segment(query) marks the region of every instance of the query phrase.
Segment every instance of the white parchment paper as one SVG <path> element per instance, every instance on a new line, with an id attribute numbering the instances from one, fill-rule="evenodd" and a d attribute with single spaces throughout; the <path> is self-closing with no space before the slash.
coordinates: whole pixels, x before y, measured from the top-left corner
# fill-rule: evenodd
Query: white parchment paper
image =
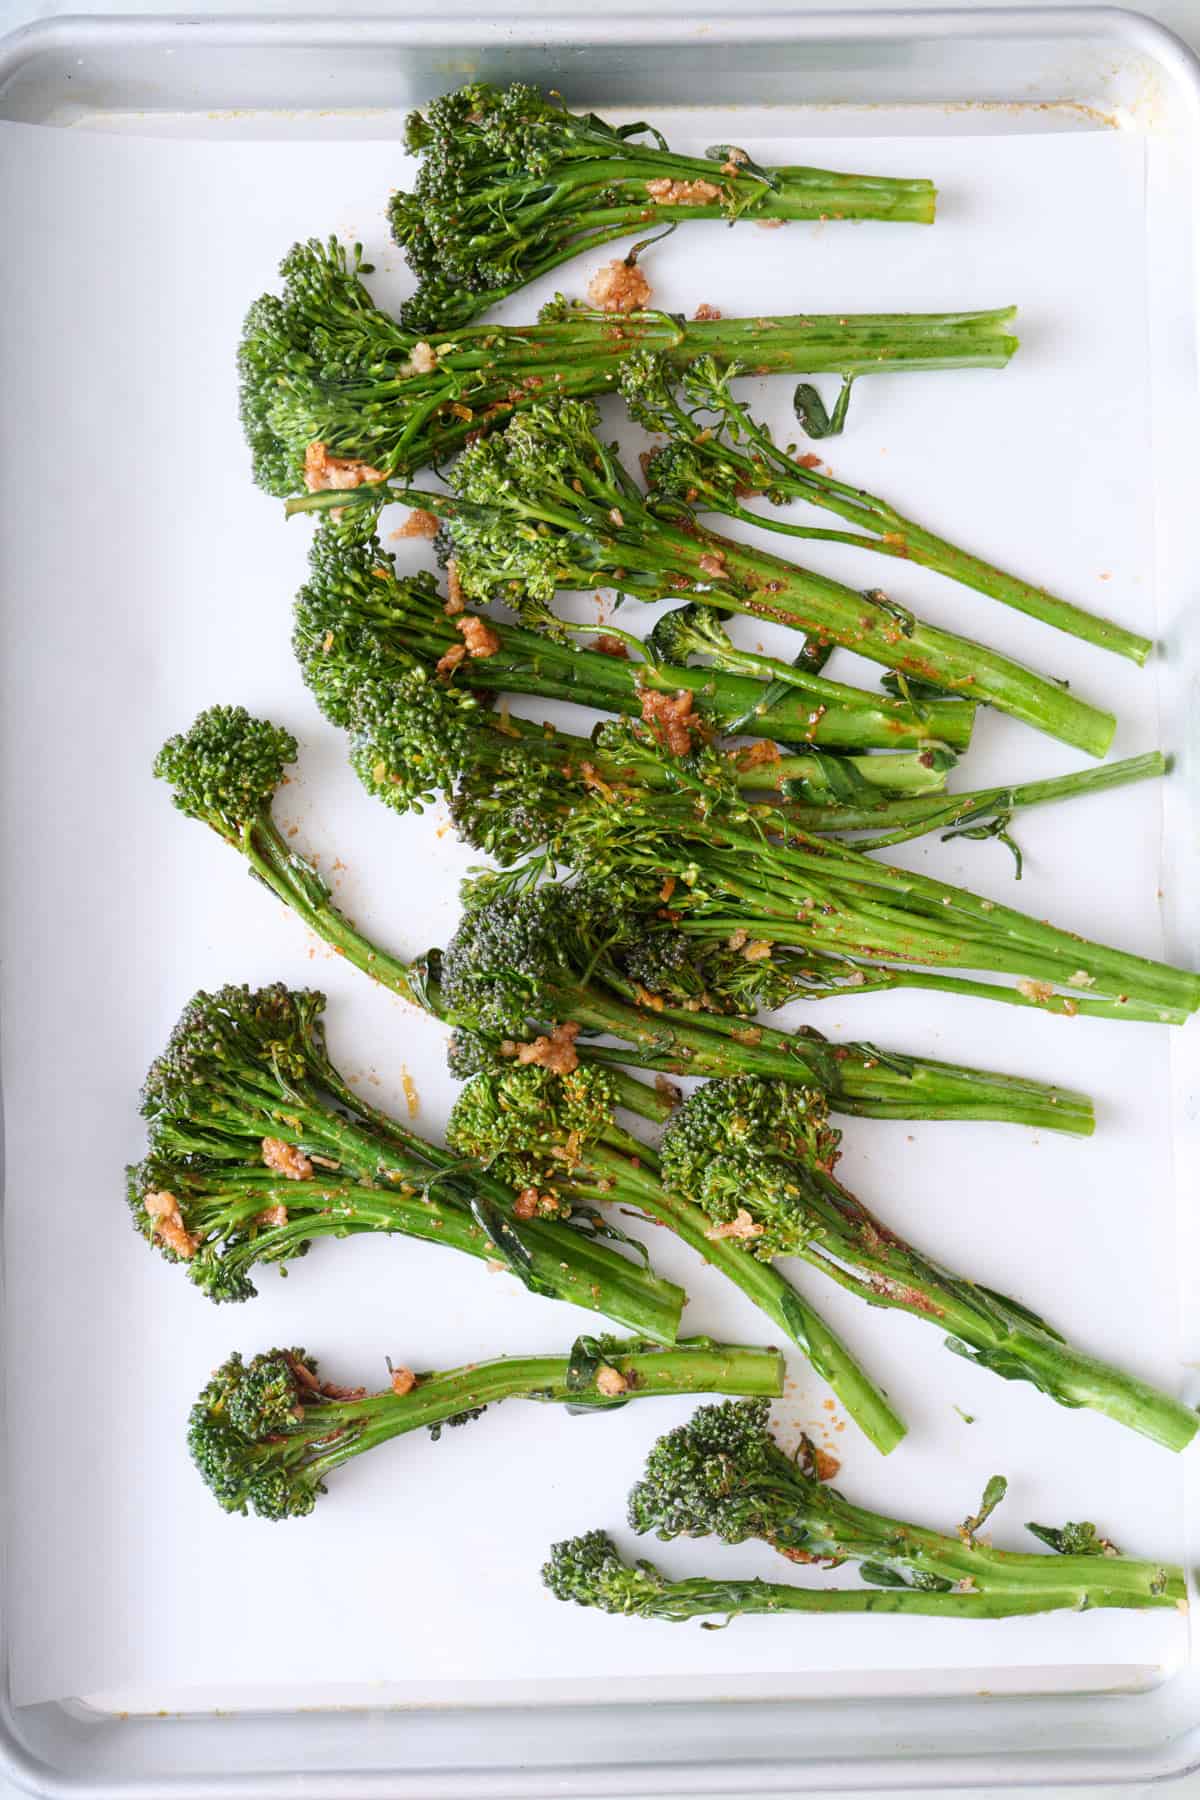
<path id="1" fill-rule="evenodd" d="M 1187 1652 L 1185 1620 L 1111 1613 L 960 1627 L 905 1620 L 744 1621 L 724 1633 L 610 1620 L 556 1604 L 538 1586 L 538 1565 L 552 1540 L 599 1523 L 621 1532 L 626 1491 L 654 1437 L 690 1410 L 671 1401 L 589 1421 L 513 1403 L 435 1445 L 422 1433 L 349 1466 L 309 1521 L 278 1526 L 221 1515 L 189 1467 L 182 1430 L 193 1394 L 227 1351 L 304 1342 L 339 1380 L 383 1384 L 385 1355 L 427 1368 L 509 1351 L 567 1349 L 584 1315 L 525 1295 L 507 1278 L 404 1241 L 325 1244 L 243 1309 L 216 1309 L 136 1239 L 124 1215 L 122 1166 L 139 1155 L 138 1083 L 190 993 L 231 979 L 321 984 L 335 1057 L 375 1100 L 404 1111 L 406 1074 L 419 1095 L 418 1128 L 436 1135 L 452 1099 L 441 1030 L 330 958 L 204 828 L 177 815 L 149 768 L 160 741 L 213 701 L 242 702 L 296 730 L 303 760 L 278 809 L 367 930 L 412 953 L 454 929 L 456 883 L 470 861 L 439 812 L 400 822 L 366 799 L 297 677 L 288 648 L 291 599 L 304 574 L 308 528 L 252 488 L 237 424 L 233 354 L 242 314 L 295 236 L 361 236 L 380 263 L 377 293 L 403 291 L 381 210 L 405 163 L 391 142 L 212 144 L 121 139 L 0 126 L 0 211 L 10 252 L 0 267 L 0 548 L 4 604 L 2 986 L 6 1180 L 9 1637 L 17 1701 L 133 1689 L 166 1706 L 199 1687 L 312 1695 L 316 1684 L 376 1683 L 392 1699 L 572 1680 L 718 1693 L 755 1673 L 773 1682 L 960 1668 L 1056 1671 L 1173 1664 Z M 1008 371 L 863 380 L 830 463 L 960 541 L 1143 629 L 1156 621 L 1141 141 L 1093 135 L 838 142 L 841 166 L 935 176 L 944 196 L 937 227 L 687 228 L 648 261 L 659 304 L 740 311 L 945 309 L 1020 302 L 1023 347 Z M 1087 1144 L 1003 1127 L 849 1123 L 843 1172 L 886 1217 L 946 1261 L 1043 1309 L 1083 1344 L 1171 1387 L 1179 1384 L 1165 1033 L 906 994 L 836 1002 L 808 1016 L 825 1031 L 1069 1082 L 1097 1095 L 1099 1133 Z M 912 1433 L 886 1463 L 871 1451 L 796 1356 L 779 1420 L 790 1438 L 803 1426 L 843 1459 L 842 1484 L 857 1500 L 952 1529 L 998 1469 L 1012 1484 L 994 1541 L 1028 1548 L 1021 1521 L 1094 1518 L 1130 1552 L 1180 1555 L 1182 1466 L 1163 1450 L 949 1358 L 928 1326 L 864 1309 L 802 1270 L 798 1278 L 887 1384 Z M 1001 847 L 934 843 L 909 852 L 931 869 L 1097 937 L 1157 954 L 1159 796 L 1151 786 L 1022 820 L 1026 878 L 1017 890 Z M 1120 712 L 1117 755 L 1156 744 L 1156 671 L 1139 672 L 921 571 L 814 544 L 809 561 L 1025 657 Z M 983 717 L 960 785 L 1058 772 L 1079 758 L 1005 720 Z M 785 112 L 680 120 L 672 134 L 683 147 L 734 134 L 770 161 L 832 161 L 831 144 L 788 136 Z M 658 1232 L 656 1262 L 690 1288 L 689 1326 L 756 1341 L 760 1318 Z M 789 1573 L 764 1551 L 678 1544 L 660 1549 L 667 1570 Z M 763 408 L 786 430 L 789 383 L 761 386 Z M 506 309 L 531 318 L 540 291 Z"/>

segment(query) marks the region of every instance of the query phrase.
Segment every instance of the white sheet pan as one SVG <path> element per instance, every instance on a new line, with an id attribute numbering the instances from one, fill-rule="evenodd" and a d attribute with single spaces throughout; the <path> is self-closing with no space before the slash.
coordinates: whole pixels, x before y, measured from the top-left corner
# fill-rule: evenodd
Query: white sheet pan
<path id="1" fill-rule="evenodd" d="M 571 1424 L 510 1407 L 452 1445 L 400 1447 L 343 1476 L 315 1520 L 280 1532 L 213 1514 L 180 1450 L 181 1410 L 221 1353 L 301 1337 L 349 1377 L 390 1353 L 431 1362 L 570 1340 L 575 1316 L 408 1245 L 326 1247 L 242 1313 L 215 1312 L 125 1240 L 112 1161 L 137 1150 L 132 1088 L 190 988 L 224 979 L 316 979 L 331 992 L 331 1041 L 359 1076 L 400 1107 L 406 1069 L 421 1094 L 420 1128 L 437 1130 L 451 1097 L 435 1029 L 323 958 L 202 829 L 174 816 L 145 771 L 158 741 L 212 699 L 238 698 L 296 728 L 305 756 L 288 806 L 307 843 L 339 859 L 344 900 L 363 924 L 412 951 L 449 933 L 464 853 L 436 817 L 398 824 L 359 794 L 287 662 L 287 618 L 307 535 L 248 487 L 234 423 L 228 347 L 239 313 L 293 235 L 330 228 L 384 248 L 378 200 L 400 175 L 395 115 L 216 118 L 208 79 L 235 39 L 192 38 L 182 86 L 171 33 L 133 32 L 114 87 L 103 26 L 10 63 L 10 112 L 68 123 L 70 47 L 83 49 L 88 162 L 75 168 L 79 136 L 40 131 L 0 137 L 0 198 L 28 255 L 8 275 L 10 343 L 43 346 L 6 369 L 9 430 L 0 439 L 9 485 L 50 396 L 62 448 L 22 514 L 0 529 L 8 618 L 5 979 L 10 1477 L 11 1756 L 42 1783 L 173 1779 L 261 1793 L 301 1763 L 332 1794 L 346 1769 L 428 1793 L 565 1791 L 594 1792 L 705 1791 L 756 1745 L 771 1752 L 755 1781 L 949 1779 L 960 1742 L 1026 1759 L 1031 1732 L 1083 1773 L 1102 1706 L 1111 1748 L 1144 1775 L 1193 1716 L 1186 1623 L 1063 1619 L 948 1642 L 934 1627 L 784 1643 L 769 1620 L 718 1637 L 575 1615 L 536 1593 L 536 1563 L 551 1537 L 618 1518 L 643 1449 L 685 1405 Z M 1109 22 L 1123 48 L 1109 85 L 1046 91 L 1088 105 L 1043 114 L 970 111 L 740 111 L 737 132 L 779 160 L 808 135 L 838 134 L 871 163 L 934 172 L 947 196 L 935 233 L 808 232 L 761 235 L 728 262 L 725 234 L 680 233 L 652 265 L 663 304 L 783 311 L 801 268 L 806 306 L 872 307 L 886 247 L 890 306 L 1022 303 L 1025 349 L 1004 374 L 868 382 L 833 463 L 981 549 L 1162 634 L 1167 653 L 1143 676 L 925 578 L 905 585 L 920 610 L 1047 663 L 1122 713 L 1121 754 L 1160 741 L 1182 753 L 1171 784 L 1099 802 L 1120 856 L 1097 857 L 1094 811 L 1031 818 L 1022 906 L 1132 946 L 1189 960 L 1190 848 L 1188 561 L 1179 456 L 1195 413 L 1184 195 L 1177 183 L 1188 90 L 1164 40 Z M 1102 1130 L 1089 1146 L 987 1127 L 852 1127 L 844 1166 L 850 1181 L 940 1255 L 1044 1305 L 1083 1340 L 1177 1386 L 1196 1350 L 1185 1291 L 1193 1039 L 883 996 L 815 1016 L 821 1028 L 1067 1079 L 1098 1095 Z M 859 1498 L 951 1525 L 995 1466 L 1015 1478 L 1005 1543 L 1024 1517 L 1097 1515 L 1137 1550 L 1182 1553 L 1189 1466 L 947 1361 L 932 1334 L 818 1297 L 889 1380 L 913 1430 L 886 1465 L 846 1431 L 844 1484 Z M 711 98 L 760 101 L 767 64 L 796 53 L 796 22 L 749 20 Z M 1067 754 L 989 718 L 968 766 L 970 781 L 1068 766 Z M 573 100 L 644 105 L 651 76 L 614 43 L 574 74 Z M 488 1494 L 487 1606 L 471 1559 L 393 1556 L 394 1527 L 479 1543 L 480 1469 Z M 655 1244 L 663 1268 L 689 1277 L 697 1326 L 754 1337 L 756 1319 Z M 928 865 L 1008 898 L 1008 875 L 990 848 L 945 846 Z M 462 71 L 449 53 L 435 75 L 425 49 L 394 49 L 394 74 L 423 96 Z M 68 1095 L 88 1180 L 45 1162 Z M 821 1423 L 821 1389 L 796 1364 L 783 1420 Z M 819 37 L 797 77 L 820 91 L 850 41 Z M 71 1439 L 46 1429 L 51 1397 L 70 1384 L 88 1424 Z M 865 66 L 839 97 L 869 102 L 887 28 L 858 42 Z M 254 27 L 225 111 L 263 95 Z M 352 30 L 336 78 L 376 98 Z M 65 709 L 69 722 L 27 774 L 30 732 Z M 670 61 L 676 84 L 716 65 L 700 40 Z M 316 1593 L 288 1591 L 298 1532 Z M 1115 1263 L 1134 1304 L 1095 1304 Z M 713 1548 L 674 1546 L 663 1564 L 700 1569 Z M 929 40 L 904 39 L 928 102 Z M 370 1727 L 295 1708 L 368 1706 Z M 1053 82 L 1045 46 L 1023 41 L 1026 70 Z M 512 65 L 566 82 L 532 47 Z M 255 178 L 231 209 L 232 156 Z M 966 83 L 947 30 L 942 81 Z M 988 19 L 1000 68 L 1019 43 Z M 1063 209 L 1040 209 L 1034 157 Z M 716 122 L 673 113 L 679 142 Z M 145 1717 L 162 1706 L 198 1715 L 163 1726 Z M 504 1776 L 508 1742 L 536 1767 Z M 212 1586 L 217 1559 L 242 1616 Z M 283 136 L 234 153 L 228 137 Z M 97 1706 L 142 1714 L 106 1727 Z M 46 1220 L 71 1220 L 67 1254 Z M 819 546 L 818 567 L 852 568 Z"/>

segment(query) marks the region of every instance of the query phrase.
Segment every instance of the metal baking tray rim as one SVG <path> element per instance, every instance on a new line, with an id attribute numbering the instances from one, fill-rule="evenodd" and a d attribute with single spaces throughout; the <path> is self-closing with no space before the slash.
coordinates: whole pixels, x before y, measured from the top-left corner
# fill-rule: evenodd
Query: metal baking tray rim
<path id="1" fill-rule="evenodd" d="M 508 1708 L 364 1708 L 116 1720 L 69 1703 L 14 1709 L 5 1676 L 0 1685 L 0 1773 L 25 1791 L 47 1796 L 178 1796 L 180 1800 L 256 1800 L 302 1790 L 314 1800 L 534 1800 L 546 1797 L 767 1795 L 844 1789 L 893 1791 L 1070 1782 L 1143 1783 L 1174 1779 L 1200 1767 L 1200 1668 L 1191 1667 L 1159 1685 L 1172 1691 L 1166 1734 L 1156 1741 L 1120 1746 L 1109 1731 L 1114 1713 L 1137 1706 L 1140 1695 L 1007 1696 L 869 1703 L 878 1722 L 896 1711 L 892 1754 L 855 1754 L 851 1747 L 861 1700 L 821 1701 L 821 1753 L 788 1724 L 806 1702 L 740 1700 L 705 1710 L 680 1701 L 641 1709 L 621 1703 Z M 12 87 L 41 58 L 65 53 L 213 49 L 233 52 L 398 49 L 431 44 L 498 52 L 621 44 L 763 42 L 786 34 L 791 41 L 886 46 L 918 38 L 961 44 L 1088 41 L 1110 56 L 1135 57 L 1153 67 L 1170 115 L 1200 126 L 1200 60 L 1168 29 L 1132 10 L 1109 6 L 941 8 L 797 14 L 793 0 L 759 0 L 754 11 L 731 19 L 727 8 L 688 5 L 685 24 L 670 5 L 648 12 L 639 0 L 611 0 L 606 24 L 533 4 L 482 20 L 464 0 L 444 0 L 438 8 L 393 16 L 66 15 L 27 22 L 0 38 L 0 118 Z M 1084 1751 L 1053 1745 L 1055 1717 L 1067 1704 Z M 624 1746 L 624 1761 L 587 1764 L 586 1745 L 605 1737 Z M 550 1718 L 563 1755 L 531 1758 Z M 486 1762 L 461 1755 L 472 1737 L 486 1744 Z M 761 1746 L 754 1758 L 729 1753 L 739 1738 Z M 0 1504 L 7 1495 L 6 1463 L 0 1458 Z M 173 1772 L 159 1763 L 169 1734 Z M 196 1755 L 215 1739 L 217 1758 Z M 0 1668 L 7 1668 L 7 1647 L 0 1634 Z"/>

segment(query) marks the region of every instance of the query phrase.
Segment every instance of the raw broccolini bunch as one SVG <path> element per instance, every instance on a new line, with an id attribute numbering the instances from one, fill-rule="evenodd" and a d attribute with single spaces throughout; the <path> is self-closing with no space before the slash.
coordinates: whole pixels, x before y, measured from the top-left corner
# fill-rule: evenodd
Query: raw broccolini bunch
<path id="1" fill-rule="evenodd" d="M 327 510 L 331 505 L 376 508 L 383 493 L 444 517 L 462 590 L 468 599 L 506 601 L 529 622 L 544 624 L 557 590 L 607 587 L 647 603 L 681 599 L 795 628 L 807 637 L 842 646 L 905 677 L 988 704 L 1099 758 L 1111 745 L 1116 720 L 1050 679 L 985 646 L 924 623 L 877 592 L 866 594 L 768 552 L 657 511 L 611 447 L 600 440 L 595 405 L 576 398 L 541 399 L 510 421 L 504 430 L 473 441 L 448 471 L 453 496 L 410 489 L 360 488 L 350 495 L 317 493 L 289 502 L 289 511 Z"/>
<path id="2" fill-rule="evenodd" d="M 1153 642 L 1018 578 L 965 551 L 896 511 L 889 503 L 820 469 L 813 455 L 797 456 L 797 445 L 776 445 L 771 433 L 732 392 L 731 382 L 747 370 L 705 358 L 678 372 L 653 353 L 632 354 L 623 368 L 620 389 L 632 416 L 650 432 L 667 434 L 667 442 L 652 450 L 645 465 L 651 501 L 667 514 L 687 518 L 710 511 L 800 539 L 838 542 L 923 565 L 1078 638 L 1144 664 Z M 851 532 L 824 524 L 798 523 L 778 510 L 796 499 L 830 512 L 857 529 Z M 765 512 L 745 504 L 755 496 L 771 503 Z"/>
<path id="3" fill-rule="evenodd" d="M 328 1055 L 322 1023 L 324 995 L 275 985 L 261 990 L 233 986 L 192 998 L 149 1072 L 141 1097 L 150 1146 L 143 1162 L 127 1172 L 127 1197 L 137 1232 L 214 1301 L 242 1301 L 255 1295 L 251 1272 L 258 1266 L 285 1266 L 319 1238 L 344 1238 L 368 1232 L 417 1238 L 507 1268 L 533 1294 L 568 1300 L 664 1343 L 675 1340 L 684 1298 L 682 1291 L 613 1247 L 625 1237 L 585 1207 L 569 1223 L 514 1217 L 511 1192 L 479 1165 L 467 1166 L 354 1095 Z"/>
<path id="4" fill-rule="evenodd" d="M 669 1580 L 649 1561 L 625 1562 L 605 1532 L 593 1531 L 555 1546 L 541 1575 L 555 1597 L 610 1613 L 670 1621 L 760 1613 L 895 1613 L 952 1619 L 995 1618 L 1098 1607 L 1187 1609 L 1186 1585 L 1180 1568 L 1124 1556 L 1088 1522 L 1026 1527 L 1053 1555 L 1006 1552 L 994 1548 L 977 1534 L 1008 1491 L 1003 1476 L 988 1481 L 979 1509 L 951 1535 L 855 1505 L 821 1479 L 810 1445 L 802 1458 L 785 1455 L 769 1431 L 767 1403 L 752 1400 L 704 1407 L 688 1423 L 658 1440 L 630 1497 L 629 1522 L 635 1531 L 665 1538 L 713 1536 L 730 1545 L 758 1539 L 795 1561 L 833 1567 L 853 1562 L 867 1587 L 834 1589 L 722 1577 Z"/>
<path id="5" fill-rule="evenodd" d="M 839 174 L 811 167 L 762 168 L 737 146 L 716 144 L 701 159 L 674 153 L 652 124 L 613 126 L 595 114 L 569 112 L 560 98 L 518 81 L 505 88 L 473 81 L 408 116 L 404 147 L 421 161 L 413 192 L 394 192 L 388 208 L 393 236 L 419 280 L 417 292 L 403 305 L 403 321 L 417 330 L 444 331 L 464 325 L 519 288 L 616 238 L 699 219 L 751 220 L 882 219 L 930 224 L 937 196 L 930 181 Z"/>
<path id="6" fill-rule="evenodd" d="M 322 1382 L 315 1360 L 300 1348 L 270 1350 L 246 1363 L 236 1352 L 216 1371 L 191 1409 L 187 1443 L 196 1469 L 223 1510 L 275 1520 L 307 1516 L 325 1490 L 326 1477 L 348 1460 L 390 1439 L 424 1427 L 437 1437 L 444 1427 L 465 1424 L 499 1401 L 515 1398 L 590 1410 L 610 1409 L 644 1397 L 711 1392 L 747 1396 L 776 1396 L 782 1391 L 783 1365 L 779 1352 L 692 1339 L 666 1349 L 635 1339 L 579 1338 L 567 1357 L 508 1357 L 430 1373 L 393 1368 L 388 1388 L 374 1394 Z"/>
<path id="7" fill-rule="evenodd" d="M 730 1231 L 746 1255 L 768 1262 L 796 1255 L 869 1305 L 903 1311 L 946 1332 L 946 1348 L 1004 1379 L 1028 1381 L 1061 1406 L 1091 1408 L 1175 1451 L 1185 1448 L 1200 1425 L 1196 1410 L 1068 1344 L 1056 1329 L 1020 1302 L 943 1269 L 872 1215 L 833 1175 L 841 1135 L 829 1124 L 827 1104 L 819 1093 L 748 1077 L 707 1083 L 686 1100 L 667 1128 L 660 1146 L 664 1186 L 700 1207 L 718 1228 Z"/>
<path id="8" fill-rule="evenodd" d="M 661 312 L 635 312 L 615 322 L 611 314 L 558 300 L 533 324 L 517 327 L 483 323 L 417 331 L 377 307 L 360 277 L 372 272 L 360 249 L 314 239 L 293 246 L 280 266 L 284 291 L 259 297 L 247 314 L 239 347 L 240 415 L 258 486 L 281 498 L 314 490 L 353 490 L 377 507 L 385 497 L 375 484 L 440 462 L 547 391 L 580 397 L 613 390 L 628 352 L 642 346 L 682 365 L 711 354 L 719 363 L 742 361 L 757 372 L 807 373 L 1004 366 L 1018 342 L 1009 332 L 1014 309 L 975 314 L 790 316 L 687 322 Z"/>

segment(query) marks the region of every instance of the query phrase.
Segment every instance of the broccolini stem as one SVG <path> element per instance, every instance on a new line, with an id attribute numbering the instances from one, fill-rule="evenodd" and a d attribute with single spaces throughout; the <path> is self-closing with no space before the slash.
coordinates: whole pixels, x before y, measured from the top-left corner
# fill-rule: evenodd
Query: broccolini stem
<path id="1" fill-rule="evenodd" d="M 1166 1606 L 1176 1608 L 1182 1603 L 1163 1594 L 1138 1594 L 1108 1588 L 1094 1569 L 1085 1583 L 1071 1584 L 1061 1576 L 1054 1582 L 1048 1570 L 1045 1587 L 981 1593 L 928 1591 L 904 1587 L 864 1589 L 816 1589 L 752 1578 L 742 1580 L 694 1578 L 662 1582 L 654 1598 L 628 1609 L 640 1616 L 680 1623 L 713 1615 L 726 1617 L 793 1612 L 827 1615 L 895 1614 L 959 1620 L 992 1619 L 1099 1608 L 1141 1609 Z"/>
<path id="2" fill-rule="evenodd" d="M 320 1421 L 338 1436 L 328 1449 L 309 1460 L 308 1466 L 317 1479 L 367 1449 L 410 1431 L 443 1423 L 459 1415 L 512 1398 L 606 1409 L 632 1398 L 704 1393 L 776 1397 L 782 1392 L 784 1361 L 778 1350 L 716 1343 L 708 1339 L 693 1339 L 664 1348 L 625 1350 L 605 1342 L 596 1368 L 590 1370 L 569 1359 L 550 1357 L 508 1357 L 424 1376 L 404 1395 L 390 1390 L 358 1400 L 335 1402 L 321 1409 Z M 622 1378 L 626 1387 L 610 1393 L 597 1380 L 605 1366 Z"/>
<path id="3" fill-rule="evenodd" d="M 749 936 L 781 947 L 796 946 L 807 952 L 798 962 L 794 999 L 846 998 L 854 994 L 906 988 L 945 993 L 1023 1007 L 1031 1007 L 1060 1016 L 1100 1017 L 1140 1023 L 1185 1024 L 1190 1014 L 1187 1009 L 1161 1007 L 1128 999 L 1112 1000 L 1080 993 L 1056 994 L 1043 984 L 1029 982 L 1013 987 L 856 960 L 853 956 L 826 956 L 813 945 L 807 927 L 792 927 L 776 918 L 714 914 L 680 919 L 677 928 L 687 935 L 722 938 L 742 928 Z"/>
<path id="4" fill-rule="evenodd" d="M 713 1235 L 712 1222 L 702 1210 L 680 1196 L 669 1194 L 659 1181 L 632 1168 L 626 1155 L 599 1145 L 589 1151 L 589 1160 L 614 1183 L 615 1192 L 606 1198 L 622 1198 L 675 1233 L 713 1267 L 735 1284 L 802 1352 L 820 1378 L 824 1380 L 872 1444 L 886 1456 L 907 1433 L 903 1422 L 820 1313 L 774 1268 L 750 1257 L 736 1241 Z M 643 1145 L 636 1145 L 641 1156 L 653 1161 Z"/>
<path id="5" fill-rule="evenodd" d="M 878 849 L 934 829 L 946 829 L 953 836 L 976 820 L 1008 813 L 1014 809 L 1104 790 L 1166 775 L 1169 761 L 1157 751 L 1057 777 L 1003 787 L 995 787 L 951 794 L 914 796 L 867 805 L 791 806 L 787 817 L 800 829 L 822 832 L 872 830 L 886 826 L 884 835 L 855 843 L 859 851 Z"/>
<path id="6" fill-rule="evenodd" d="M 822 1169 L 811 1169 L 802 1204 L 820 1226 L 795 1244 L 795 1254 L 870 1304 L 904 1311 L 947 1332 L 946 1347 L 1004 1378 L 1028 1380 L 1061 1406 L 1090 1408 L 1176 1452 L 1186 1447 L 1200 1428 L 1200 1413 L 1122 1370 L 1074 1348 L 1049 1326 L 1017 1302 L 947 1272 L 880 1225 L 867 1208 Z"/>
<path id="7" fill-rule="evenodd" d="M 734 495 L 715 484 L 704 486 L 699 506 L 796 538 L 855 542 L 883 554 L 921 564 L 1077 638 L 1143 664 L 1154 644 L 1151 640 L 991 565 L 905 517 L 880 498 L 794 459 L 777 446 L 744 404 L 734 400 L 724 385 L 711 384 L 709 392 L 716 410 L 735 423 L 737 445 L 720 444 L 720 462 L 743 472 L 745 487 L 763 487 L 776 504 L 796 498 L 830 511 L 873 534 L 868 539 L 818 527 L 807 527 L 745 507 Z"/>
<path id="8" fill-rule="evenodd" d="M 823 1088 L 833 1110 L 851 1115 L 906 1120 L 992 1121 L 1090 1136 L 1094 1129 L 1094 1108 L 1088 1095 L 1034 1081 L 878 1050 L 870 1045 L 829 1043 L 804 1033 L 784 1033 L 742 1017 L 706 1012 L 698 1014 L 666 1004 L 617 1024 L 617 1009 L 590 1004 L 587 997 L 575 1005 L 570 1017 L 626 1039 L 620 1047 L 587 1045 L 580 1059 L 612 1067 L 618 1063 L 671 1075 L 727 1076 L 743 1072 Z"/>
<path id="9" fill-rule="evenodd" d="M 831 840 L 775 847 L 726 826 L 712 832 L 710 821 L 707 836 L 720 844 L 704 855 L 703 877 L 772 918 L 791 922 L 786 941 L 803 941 L 820 951 L 845 950 L 852 955 L 877 954 L 903 961 L 953 965 L 1100 990 L 1155 1006 L 1192 1011 L 1200 1004 L 1200 975 L 1096 944 L 964 890 L 863 857 Z M 655 858 L 654 869 L 675 874 L 682 882 L 695 878 L 691 860 Z M 790 936 L 801 922 L 808 927 L 804 939 Z"/>

